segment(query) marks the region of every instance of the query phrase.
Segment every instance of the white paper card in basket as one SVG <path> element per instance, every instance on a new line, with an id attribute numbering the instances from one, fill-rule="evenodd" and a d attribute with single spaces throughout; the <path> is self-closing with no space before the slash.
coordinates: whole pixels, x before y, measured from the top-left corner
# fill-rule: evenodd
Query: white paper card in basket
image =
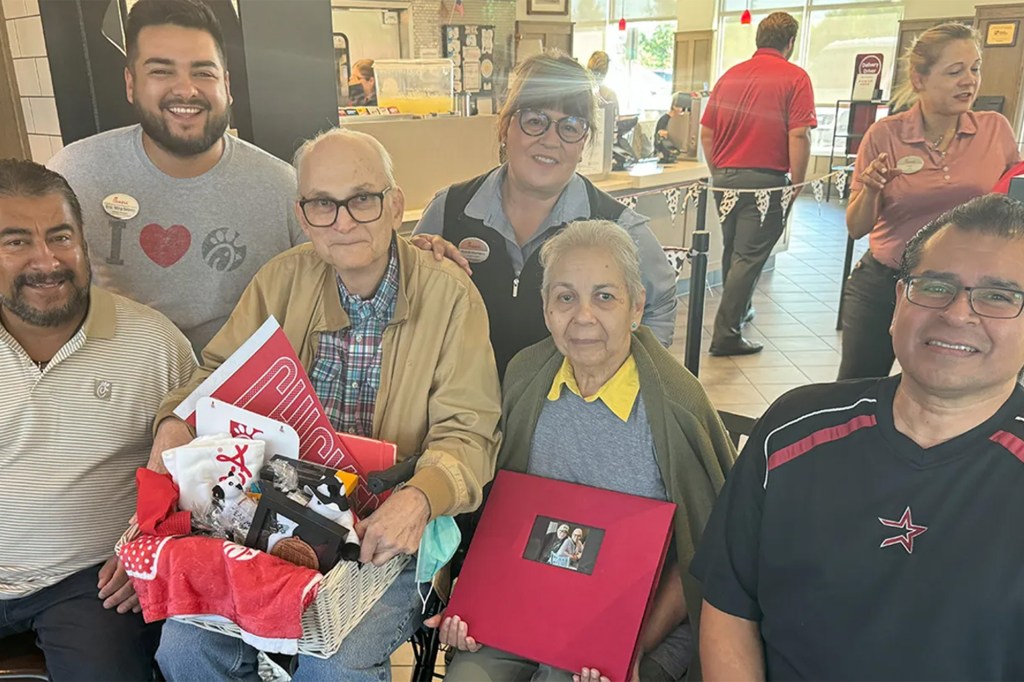
<path id="1" fill-rule="evenodd" d="M 221 434 L 227 434 L 235 438 L 246 438 L 265 441 L 264 460 L 268 461 L 276 455 L 281 455 L 288 458 L 298 459 L 300 445 L 297 433 L 293 428 L 282 422 L 266 417 L 214 398 L 203 398 L 198 401 L 196 409 L 196 432 L 198 436 Z"/>
<path id="2" fill-rule="evenodd" d="M 179 509 L 196 512 L 206 510 L 212 503 L 212 487 L 227 480 L 246 488 L 258 473 L 264 462 L 264 441 L 232 437 L 225 434 L 198 437 L 186 445 L 164 451 L 162 457 L 165 466 L 179 488 Z"/>

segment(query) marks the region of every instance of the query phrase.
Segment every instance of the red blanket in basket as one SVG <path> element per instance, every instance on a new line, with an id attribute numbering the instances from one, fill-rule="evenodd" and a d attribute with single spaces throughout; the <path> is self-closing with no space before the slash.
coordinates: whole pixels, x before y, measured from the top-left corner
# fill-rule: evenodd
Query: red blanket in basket
<path id="1" fill-rule="evenodd" d="M 177 538 L 146 535 L 122 547 L 119 555 L 138 595 L 146 623 L 176 616 L 211 616 L 229 620 L 240 627 L 242 640 L 264 651 L 295 654 L 302 631 L 301 617 L 304 610 L 314 599 L 323 576 L 316 571 L 298 566 L 260 551 L 215 538 L 192 536 Z"/>

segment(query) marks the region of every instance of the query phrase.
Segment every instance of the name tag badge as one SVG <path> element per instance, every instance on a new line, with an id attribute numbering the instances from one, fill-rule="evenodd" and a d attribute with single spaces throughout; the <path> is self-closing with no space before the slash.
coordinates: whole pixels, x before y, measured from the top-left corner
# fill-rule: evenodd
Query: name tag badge
<path id="1" fill-rule="evenodd" d="M 914 174 L 922 170 L 925 164 L 924 160 L 920 157 L 915 155 L 910 155 L 900 159 L 897 164 L 897 168 L 904 174 Z"/>
<path id="2" fill-rule="evenodd" d="M 482 263 L 490 256 L 490 247 L 484 240 L 473 237 L 467 237 L 460 241 L 458 245 L 458 249 L 463 256 L 471 263 Z"/>
<path id="3" fill-rule="evenodd" d="M 138 215 L 140 208 L 138 201 L 133 197 L 127 194 L 121 193 L 116 193 L 110 195 L 103 199 L 102 206 L 105 212 L 110 216 L 119 220 L 129 220 Z"/>

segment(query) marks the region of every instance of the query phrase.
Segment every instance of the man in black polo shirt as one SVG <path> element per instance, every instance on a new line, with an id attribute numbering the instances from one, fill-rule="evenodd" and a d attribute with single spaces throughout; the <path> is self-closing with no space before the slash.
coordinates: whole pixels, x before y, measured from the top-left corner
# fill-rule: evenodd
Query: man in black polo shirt
<path id="1" fill-rule="evenodd" d="M 950 211 L 923 229 L 907 246 L 891 334 L 903 375 L 802 387 L 781 397 L 760 420 L 726 482 L 691 568 L 705 590 L 699 643 L 706 679 L 930 679 L 1024 679 L 1024 543 L 1020 522 L 1024 515 L 1024 391 L 1017 383 L 1024 361 L 1024 206 L 1003 196 L 988 195 Z"/>

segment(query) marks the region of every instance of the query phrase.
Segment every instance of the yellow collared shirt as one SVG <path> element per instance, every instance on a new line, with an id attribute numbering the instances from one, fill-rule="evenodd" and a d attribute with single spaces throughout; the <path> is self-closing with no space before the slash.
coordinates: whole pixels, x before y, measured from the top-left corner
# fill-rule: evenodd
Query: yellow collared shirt
<path id="1" fill-rule="evenodd" d="M 616 373 L 594 394 L 583 399 L 589 404 L 599 399 L 620 419 L 624 422 L 628 421 L 639 392 L 639 376 L 635 360 L 631 354 Z M 570 391 L 578 396 L 582 396 L 569 361 L 565 358 L 553 381 L 547 397 L 548 401 L 556 401 L 561 395 L 561 388 L 564 384 Z"/>

